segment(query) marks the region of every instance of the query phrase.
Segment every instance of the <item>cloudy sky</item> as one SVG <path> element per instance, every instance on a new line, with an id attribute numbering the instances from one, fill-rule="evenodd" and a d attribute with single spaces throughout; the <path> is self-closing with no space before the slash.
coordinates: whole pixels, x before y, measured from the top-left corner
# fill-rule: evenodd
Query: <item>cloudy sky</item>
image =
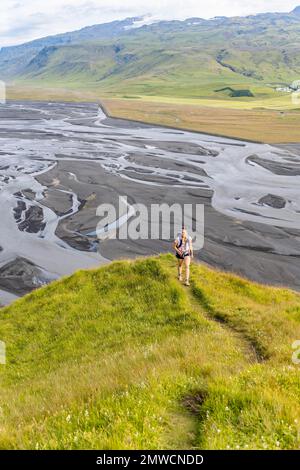
<path id="1" fill-rule="evenodd" d="M 34 0 L 1 0 L 0 9 L 0 47 L 17 44 L 48 35 L 74 30 L 89 25 L 135 16 L 150 14 L 157 19 L 182 19 L 195 16 L 205 18 L 222 15 L 227 16 L 244 15 L 270 11 L 289 11 L 299 4 L 300 0 L 160 0 L 52 0 L 48 1 Z"/>

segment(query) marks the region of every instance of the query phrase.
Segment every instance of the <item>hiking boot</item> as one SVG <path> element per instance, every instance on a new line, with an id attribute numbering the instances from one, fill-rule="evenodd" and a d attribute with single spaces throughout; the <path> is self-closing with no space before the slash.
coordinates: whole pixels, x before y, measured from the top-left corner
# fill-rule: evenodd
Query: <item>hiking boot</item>
<path id="1" fill-rule="evenodd" d="M 186 280 L 185 284 L 186 286 L 190 286 L 190 284 L 188 280 Z"/>

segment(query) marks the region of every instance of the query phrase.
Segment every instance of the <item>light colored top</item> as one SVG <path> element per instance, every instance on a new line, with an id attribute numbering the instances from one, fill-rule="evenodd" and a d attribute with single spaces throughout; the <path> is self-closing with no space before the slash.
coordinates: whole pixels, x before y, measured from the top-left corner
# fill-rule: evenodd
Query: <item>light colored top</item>
<path id="1" fill-rule="evenodd" d="M 185 242 L 184 243 L 182 237 L 181 233 L 179 233 L 176 239 L 176 242 L 177 248 L 181 249 L 183 253 L 190 253 L 192 241 L 192 238 L 189 236 L 187 236 L 187 238 Z"/>

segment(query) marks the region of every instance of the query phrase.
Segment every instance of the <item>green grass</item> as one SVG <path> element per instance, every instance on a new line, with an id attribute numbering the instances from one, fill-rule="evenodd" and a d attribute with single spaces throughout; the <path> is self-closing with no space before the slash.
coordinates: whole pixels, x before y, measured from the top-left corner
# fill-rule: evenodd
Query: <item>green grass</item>
<path id="1" fill-rule="evenodd" d="M 0 73 L 19 86 L 28 85 L 48 88 L 67 89 L 83 93 L 87 91 L 102 97 L 146 97 L 150 99 L 175 100 L 203 101 L 219 106 L 223 101 L 228 106 L 249 108 L 265 106 L 269 108 L 286 109 L 295 107 L 290 94 L 274 91 L 279 85 L 287 86 L 300 77 L 299 45 L 300 17 L 285 14 L 270 15 L 252 17 L 229 18 L 225 21 L 211 20 L 199 25 L 184 23 L 159 23 L 150 27 L 119 31 L 113 38 L 97 37 L 83 38 L 73 43 L 59 45 L 49 37 L 45 44 L 56 46 L 46 49 L 32 45 L 4 50 L 0 56 Z M 237 95 L 248 89 L 250 96 L 233 96 L 217 93 L 216 89 L 232 88 Z"/>
<path id="2" fill-rule="evenodd" d="M 292 342 L 300 338 L 300 295 L 291 291 L 263 286 L 198 265 L 192 266 L 192 287 L 188 290 L 177 281 L 175 261 L 170 255 L 130 262 L 116 262 L 96 270 L 82 271 L 30 294 L 1 311 L 0 326 L 0 339 L 7 344 L 7 364 L 0 367 L 1 392 L 0 399 L 0 449 L 115 449 L 206 448 L 211 449 L 242 448 L 295 449 L 300 447 L 300 386 L 299 367 L 292 363 Z"/>

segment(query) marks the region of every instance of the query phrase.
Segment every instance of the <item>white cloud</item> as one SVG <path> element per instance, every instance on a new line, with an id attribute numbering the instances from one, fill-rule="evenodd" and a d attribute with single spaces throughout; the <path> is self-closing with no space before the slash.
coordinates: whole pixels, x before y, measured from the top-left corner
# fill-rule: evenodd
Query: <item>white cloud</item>
<path id="1" fill-rule="evenodd" d="M 297 5 L 300 0 L 209 0 L 151 0 L 146 1 L 142 0 L 52 0 L 48 2 L 42 2 L 38 0 L 25 0 L 21 1 L 1 0 L 0 11 L 0 47 L 8 45 L 21 43 L 33 39 L 53 34 L 74 30 L 89 25 L 106 22 L 127 17 L 143 15 L 149 13 L 158 19 L 183 19 L 189 17 L 198 17 L 209 18 L 219 15 L 229 16 L 244 15 L 269 11 L 289 11 Z"/>

